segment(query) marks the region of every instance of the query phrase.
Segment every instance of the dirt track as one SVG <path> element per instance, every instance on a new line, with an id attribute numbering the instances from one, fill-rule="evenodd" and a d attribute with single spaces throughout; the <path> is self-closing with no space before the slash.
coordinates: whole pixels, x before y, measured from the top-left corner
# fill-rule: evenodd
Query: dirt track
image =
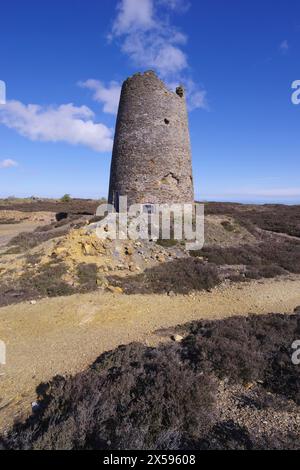
<path id="1" fill-rule="evenodd" d="M 199 293 L 193 296 L 141 295 L 130 296 L 94 293 L 40 300 L 35 306 L 27 303 L 0 308 L 0 338 L 5 341 L 7 348 L 7 366 L 0 366 L 1 399 L 0 404 L 0 429 L 8 428 L 15 416 L 31 412 L 30 404 L 35 398 L 35 388 L 41 381 L 47 381 L 57 374 L 71 374 L 83 369 L 99 356 L 102 352 L 133 341 L 140 341 L 150 345 L 156 344 L 163 339 L 156 331 L 160 329 L 174 326 L 193 320 L 205 318 L 215 319 L 234 314 L 263 313 L 277 312 L 290 313 L 300 304 L 300 276 L 290 276 L 289 279 L 281 279 L 266 281 L 259 281 L 215 289 L 212 293 Z"/>
<path id="2" fill-rule="evenodd" d="M 11 239 L 17 235 L 22 232 L 31 232 L 40 226 L 44 224 L 49 223 L 54 219 L 55 214 L 46 212 L 39 212 L 31 214 L 25 214 L 21 212 L 15 211 L 0 211 L 0 248 L 5 246 Z M 11 219 L 19 223 L 11 223 L 1 224 L 1 219 Z"/>

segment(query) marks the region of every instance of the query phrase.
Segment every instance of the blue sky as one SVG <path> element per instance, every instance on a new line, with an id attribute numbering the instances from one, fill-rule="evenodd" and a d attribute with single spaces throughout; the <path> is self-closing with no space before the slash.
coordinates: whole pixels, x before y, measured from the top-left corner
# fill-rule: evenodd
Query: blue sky
<path id="1" fill-rule="evenodd" d="M 0 196 L 60 196 L 67 192 L 78 197 L 98 197 L 107 195 L 111 149 L 120 85 L 126 77 L 140 70 L 155 69 L 170 87 L 182 81 L 187 87 L 195 185 L 197 199 L 272 202 L 300 202 L 300 157 L 299 153 L 300 107 L 291 103 L 292 83 L 300 77 L 300 4 L 298 0 L 76 0 L 11 0 L 1 3 L 0 64 L 0 77 L 7 85 L 7 103 L 0 106 Z"/>

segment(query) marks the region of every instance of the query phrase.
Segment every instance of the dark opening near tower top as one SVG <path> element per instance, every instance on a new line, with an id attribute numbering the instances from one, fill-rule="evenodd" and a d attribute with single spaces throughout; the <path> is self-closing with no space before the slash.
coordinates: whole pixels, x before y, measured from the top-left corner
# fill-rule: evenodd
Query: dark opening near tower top
<path id="1" fill-rule="evenodd" d="M 111 167 L 109 191 L 109 203 L 113 203 L 118 210 L 119 196 L 127 196 L 129 205 L 136 203 L 147 204 L 193 203 L 194 198 L 190 142 L 187 111 L 183 87 L 179 86 L 175 92 L 170 91 L 154 72 L 149 71 L 142 74 L 138 73 L 129 78 L 123 83 L 117 119 Z"/>

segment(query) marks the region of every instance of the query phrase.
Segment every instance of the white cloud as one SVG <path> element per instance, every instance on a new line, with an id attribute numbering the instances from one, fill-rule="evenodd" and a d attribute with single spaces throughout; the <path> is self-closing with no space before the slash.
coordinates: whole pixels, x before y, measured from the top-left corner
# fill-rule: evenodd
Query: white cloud
<path id="1" fill-rule="evenodd" d="M 92 79 L 90 79 L 84 82 L 79 82 L 80 86 L 94 91 L 93 99 L 98 102 L 103 104 L 103 111 L 107 113 L 113 114 L 117 113 L 119 103 L 121 88 L 120 84 L 112 80 L 107 87 L 100 81 Z"/>
<path id="2" fill-rule="evenodd" d="M 185 0 L 120 0 L 117 6 L 117 13 L 109 39 L 115 39 L 120 45 L 121 49 L 130 59 L 134 66 L 141 68 L 154 69 L 166 82 L 181 83 L 186 87 L 190 109 L 201 108 L 207 108 L 205 97 L 206 92 L 195 84 L 189 76 L 189 69 L 188 58 L 182 47 L 187 43 L 187 36 L 170 23 L 168 11 L 185 12 L 191 4 Z M 189 92 L 192 87 L 192 93 Z"/>
<path id="3" fill-rule="evenodd" d="M 209 106 L 207 100 L 207 94 L 206 90 L 202 89 L 199 88 L 197 84 L 196 85 L 192 79 L 185 79 L 184 82 L 186 90 L 187 96 L 187 102 L 189 111 L 193 111 L 195 109 L 199 108 L 204 109 L 208 111 L 209 110 Z"/>
<path id="4" fill-rule="evenodd" d="M 129 56 L 136 66 L 155 68 L 162 76 L 166 76 L 171 73 L 179 72 L 187 68 L 187 59 L 185 54 L 179 46 L 186 42 L 186 37 L 166 20 L 159 15 L 155 8 L 158 0 L 120 0 L 117 9 L 117 16 L 113 24 L 111 38 L 122 38 L 121 50 Z"/>
<path id="5" fill-rule="evenodd" d="M 137 32 L 127 35 L 122 45 L 122 51 L 126 53 L 137 67 L 144 67 L 154 69 L 164 78 L 167 78 L 174 74 L 178 73 L 187 68 L 187 58 L 183 51 L 175 45 L 180 41 L 182 44 L 183 37 L 178 34 L 172 38 L 170 36 L 167 41 L 162 35 L 158 35 L 156 31 L 152 32 Z"/>
<path id="6" fill-rule="evenodd" d="M 11 159 L 5 159 L 1 161 L 0 162 L 0 167 L 1 169 L 5 169 L 15 167 L 19 166 L 17 165 L 19 164 L 15 161 Z"/>
<path id="7" fill-rule="evenodd" d="M 179 12 L 184 12 L 186 11 L 190 8 L 191 4 L 186 0 L 158 0 L 158 3 L 171 9 L 172 10 Z"/>
<path id="8" fill-rule="evenodd" d="M 113 25 L 112 34 L 117 36 L 138 30 L 143 30 L 145 31 L 154 27 L 153 8 L 153 0 L 123 0 L 117 5 L 118 14 L 116 19 Z"/>
<path id="9" fill-rule="evenodd" d="M 286 54 L 289 50 L 290 46 L 289 45 L 288 40 L 284 40 L 284 42 L 283 40 L 279 47 L 279 51 L 283 54 Z"/>
<path id="10" fill-rule="evenodd" d="M 209 110 L 209 106 L 207 102 L 206 96 L 207 94 L 206 90 L 198 90 L 188 96 L 188 107 L 189 111 L 193 111 L 194 109 L 201 108 L 207 110 Z"/>
<path id="11" fill-rule="evenodd" d="M 72 104 L 66 104 L 55 107 L 43 107 L 38 105 L 32 104 L 25 105 L 19 101 L 8 101 L 5 105 L 0 107 L 0 122 L 8 127 L 15 130 L 21 135 L 28 138 L 33 141 L 64 142 L 75 145 L 83 145 L 99 152 L 111 151 L 113 140 L 113 130 L 100 123 L 94 122 L 94 114 L 92 110 L 85 106 L 77 107 Z"/>

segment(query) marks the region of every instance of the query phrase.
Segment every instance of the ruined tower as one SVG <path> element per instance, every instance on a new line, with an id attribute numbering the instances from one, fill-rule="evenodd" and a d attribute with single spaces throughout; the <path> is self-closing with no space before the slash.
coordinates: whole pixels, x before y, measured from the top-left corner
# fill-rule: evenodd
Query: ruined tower
<path id="1" fill-rule="evenodd" d="M 178 87 L 176 92 L 169 91 L 161 80 L 151 70 L 142 74 L 138 73 L 129 78 L 123 83 L 117 119 L 111 167 L 109 194 L 109 202 L 115 205 L 118 211 L 118 201 L 120 196 L 127 196 L 129 205 L 136 203 L 146 204 L 181 203 L 191 203 L 194 199 L 190 143 L 186 104 L 183 87 Z"/>

